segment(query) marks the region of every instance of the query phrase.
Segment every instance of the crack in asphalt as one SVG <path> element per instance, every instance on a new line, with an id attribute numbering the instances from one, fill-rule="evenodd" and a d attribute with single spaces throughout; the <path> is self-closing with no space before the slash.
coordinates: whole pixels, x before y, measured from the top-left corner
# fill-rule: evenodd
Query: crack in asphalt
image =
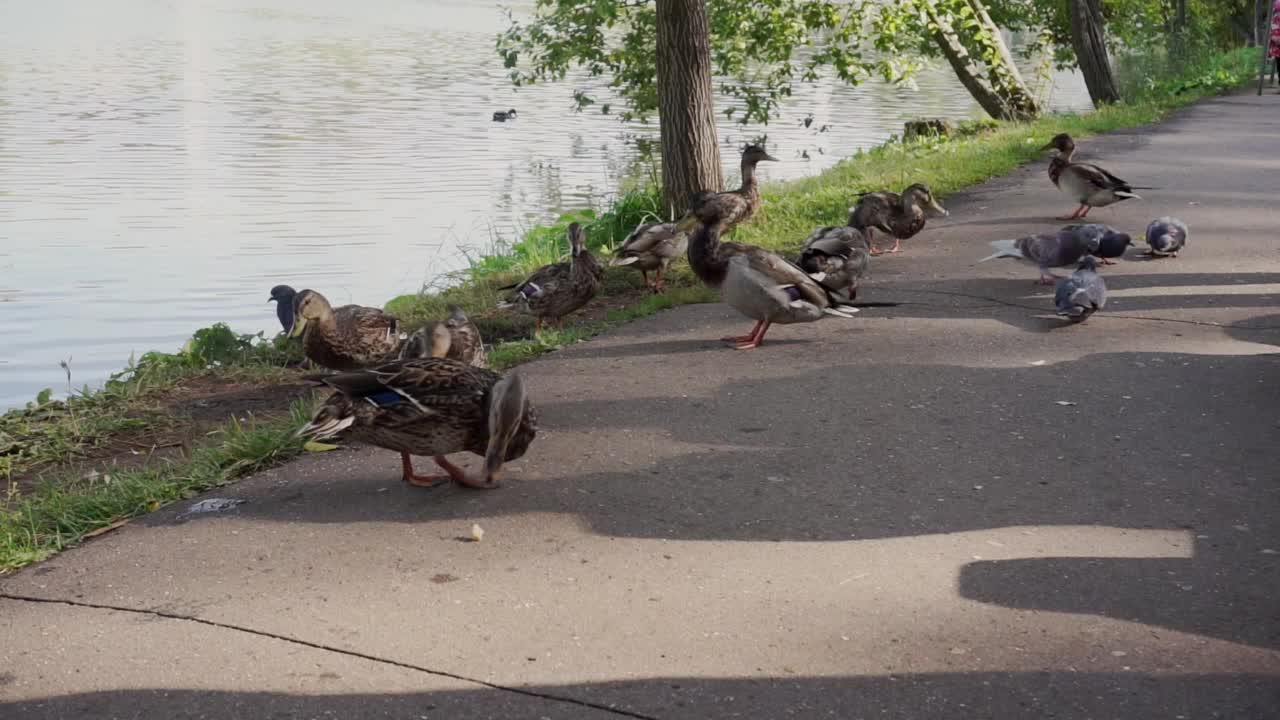
<path id="1" fill-rule="evenodd" d="M 607 712 L 618 716 L 643 720 L 662 720 L 658 717 L 621 709 L 571 697 L 507 686 L 481 680 L 454 673 L 395 660 L 257 629 L 168 612 L 62 599 L 31 596 L 0 592 L 0 599 L 42 604 L 57 604 L 90 609 L 116 611 L 195 623 L 220 629 L 230 630 L 394 667 L 475 684 L 497 690 L 555 702 L 565 703 Z"/>

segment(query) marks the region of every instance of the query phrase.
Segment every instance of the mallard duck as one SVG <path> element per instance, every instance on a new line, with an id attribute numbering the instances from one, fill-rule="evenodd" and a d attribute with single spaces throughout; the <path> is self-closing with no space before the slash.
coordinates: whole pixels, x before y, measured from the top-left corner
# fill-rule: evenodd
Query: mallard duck
<path id="1" fill-rule="evenodd" d="M 816 321 L 826 314 L 849 318 L 856 309 L 842 306 L 832 293 L 798 266 L 775 254 L 758 247 L 739 243 L 718 241 L 723 229 L 722 206 L 708 203 L 698 209 L 699 225 L 689 241 L 688 258 L 694 273 L 710 286 L 720 289 L 725 302 L 757 322 L 748 335 L 721 338 L 739 350 L 759 347 L 770 325 Z"/>
<path id="2" fill-rule="evenodd" d="M 677 229 L 675 223 L 651 223 L 639 225 L 614 252 L 616 257 L 609 265 L 614 266 L 630 266 L 642 272 L 646 286 L 656 293 L 662 293 L 665 289 L 663 275 L 674 258 L 685 253 L 687 247 L 688 233 Z M 656 270 L 655 278 L 650 282 L 648 273 Z"/>
<path id="3" fill-rule="evenodd" d="M 870 255 L 899 252 L 901 241 L 912 237 L 925 227 L 928 213 L 947 217 L 948 211 L 937 202 L 927 185 L 916 182 L 903 190 L 901 194 L 887 191 L 869 192 L 861 195 L 856 205 L 850 209 L 848 224 L 866 234 Z M 895 238 L 894 246 L 886 252 L 877 248 L 872 240 L 873 229 L 877 229 Z"/>
<path id="4" fill-rule="evenodd" d="M 509 119 L 514 120 L 517 116 L 517 111 L 514 109 L 510 109 L 506 111 L 495 111 L 492 116 L 493 120 L 497 122 L 504 122 Z"/>
<path id="5" fill-rule="evenodd" d="M 742 185 L 736 190 L 716 193 L 704 191 L 698 193 L 693 197 L 689 210 L 677 224 L 678 230 L 691 231 L 699 223 L 699 213 L 702 208 L 710 206 L 721 220 L 722 232 L 726 233 L 738 225 L 752 218 L 761 207 L 761 199 L 755 174 L 757 164 L 762 161 L 777 161 L 776 157 L 770 156 L 762 145 L 752 144 L 743 149 L 741 164 Z"/>
<path id="6" fill-rule="evenodd" d="M 594 297 L 601 285 L 602 268 L 592 253 L 585 248 L 585 233 L 580 224 L 575 222 L 568 227 L 571 255 L 569 261 L 543 266 L 521 282 L 500 289 L 512 291 L 498 307 L 506 309 L 514 308 L 535 316 L 535 328 L 540 330 L 544 320 L 561 321 L 562 317 L 582 307 Z"/>
<path id="7" fill-rule="evenodd" d="M 1096 311 L 1104 308 L 1107 297 L 1107 290 L 1102 277 L 1097 274 L 1097 262 L 1094 257 L 1086 255 L 1081 260 L 1075 273 L 1058 284 L 1055 293 L 1056 314 L 1067 318 L 1074 323 L 1081 323 Z"/>
<path id="8" fill-rule="evenodd" d="M 1185 247 L 1189 231 L 1187 225 L 1177 218 L 1165 216 L 1152 221 L 1146 229 L 1145 239 L 1149 249 L 1147 254 L 1157 257 L 1170 256 L 1176 258 L 1178 252 Z"/>
<path id="9" fill-rule="evenodd" d="M 290 285 L 276 285 L 271 290 L 268 302 L 277 302 L 276 311 L 278 319 L 282 326 L 283 332 L 287 333 L 291 332 L 293 321 L 293 305 L 296 292 Z"/>
<path id="10" fill-rule="evenodd" d="M 1104 207 L 1126 199 L 1141 199 L 1130 184 L 1094 164 L 1072 162 L 1076 145 L 1069 134 L 1062 133 L 1053 137 L 1041 150 L 1055 150 L 1048 169 L 1048 176 L 1057 188 L 1079 203 L 1079 207 L 1070 215 L 1059 219 L 1077 219 L 1086 217 L 1091 207 Z"/>
<path id="11" fill-rule="evenodd" d="M 407 338 L 401 343 L 396 353 L 395 360 L 425 359 L 434 357 L 439 358 L 446 358 L 452 346 L 452 337 L 444 322 L 429 322 L 422 327 L 409 334 Z"/>
<path id="12" fill-rule="evenodd" d="M 496 487 L 501 464 L 523 456 L 536 435 L 536 415 L 518 374 L 500 374 L 443 357 L 396 361 L 357 371 L 310 377 L 336 390 L 317 411 L 310 422 L 298 434 L 318 441 L 341 436 L 402 453 L 403 480 L 413 485 L 430 486 L 448 480 L 476 489 Z M 474 479 L 445 458 L 448 453 L 468 451 L 485 458 L 482 472 Z M 447 476 L 420 476 L 414 472 L 410 455 L 429 455 Z"/>
<path id="13" fill-rule="evenodd" d="M 443 322 L 432 322 L 410 334 L 400 347 L 398 355 L 399 360 L 432 357 L 446 357 L 476 367 L 487 368 L 487 358 L 480 333 L 459 305 L 451 304 L 447 306 L 449 314 Z"/>
<path id="14" fill-rule="evenodd" d="M 338 371 L 354 370 L 384 361 L 396 352 L 402 340 L 397 319 L 377 308 L 349 305 L 333 308 L 324 296 L 314 290 L 306 289 L 295 294 L 293 305 L 294 320 L 289 337 L 301 337 L 305 355 L 318 365 Z"/>
<path id="15" fill-rule="evenodd" d="M 832 226 L 816 229 L 805 242 L 796 263 L 825 287 L 834 292 L 843 293 L 848 300 L 853 300 L 856 296 L 859 283 L 865 276 L 869 267 L 870 245 L 865 234 L 850 226 Z"/>

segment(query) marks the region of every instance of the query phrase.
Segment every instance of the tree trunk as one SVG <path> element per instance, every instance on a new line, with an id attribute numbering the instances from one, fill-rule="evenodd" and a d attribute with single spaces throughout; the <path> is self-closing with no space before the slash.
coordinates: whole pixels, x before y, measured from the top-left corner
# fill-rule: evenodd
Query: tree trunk
<path id="1" fill-rule="evenodd" d="M 1104 20 L 1097 0 L 1070 0 L 1070 18 L 1072 42 L 1077 58 L 1077 63 L 1083 76 L 1092 101 L 1095 107 L 1118 102 L 1119 96 L 1109 61 L 1105 39 Z"/>
<path id="2" fill-rule="evenodd" d="M 712 85 L 709 27 L 705 0 L 656 0 L 656 63 L 662 163 L 663 202 L 672 217 L 683 213 L 692 194 L 704 190 L 720 191 L 724 187 L 718 148 Z"/>
<path id="3" fill-rule="evenodd" d="M 1000 33 L 999 29 L 990 18 L 980 0 L 966 0 L 979 23 L 983 25 L 989 40 L 986 54 L 990 57 L 986 61 L 974 59 L 947 18 L 935 10 L 932 0 L 925 0 L 919 4 L 928 15 L 934 40 L 964 86 L 984 110 L 994 118 L 1005 120 L 1024 120 L 1036 117 L 1040 111 L 1033 95 L 1026 86 Z"/>

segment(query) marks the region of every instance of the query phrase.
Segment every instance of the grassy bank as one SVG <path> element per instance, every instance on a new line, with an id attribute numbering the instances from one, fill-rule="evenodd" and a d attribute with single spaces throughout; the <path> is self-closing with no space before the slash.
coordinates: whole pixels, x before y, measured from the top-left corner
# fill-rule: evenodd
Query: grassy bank
<path id="1" fill-rule="evenodd" d="M 53 399 L 52 387 L 44 390 L 24 407 L 0 415 L 0 573 L 38 560 L 97 530 L 294 454 L 299 446 L 289 435 L 309 402 L 300 405 L 294 400 L 311 396 L 293 368 L 301 358 L 296 344 L 234 333 L 223 324 L 197 331 L 183 349 L 175 353 L 147 352 L 96 390 L 68 388 L 66 399 Z M 64 365 L 70 387 L 74 369 Z"/>
<path id="2" fill-rule="evenodd" d="M 23 408 L 0 417 L 0 573 L 28 564 L 133 517 L 297 455 L 302 445 L 291 435 L 315 402 L 293 368 L 299 359 L 297 345 L 233 333 L 223 325 L 198 331 L 182 352 L 148 353 L 97 391 L 83 389 L 57 401 L 46 391 Z M 736 239 L 785 252 L 794 251 L 814 227 L 843 223 L 856 192 L 926 182 L 940 198 L 1044 157 L 1038 149 L 1053 134 L 1066 131 L 1078 137 L 1148 124 L 1197 99 L 1239 86 L 1256 71 L 1256 50 L 1204 56 L 1194 68 L 1170 74 L 1168 64 L 1141 58 L 1127 62 L 1131 101 L 1088 114 L 1051 116 L 1029 123 L 978 123 L 948 138 L 889 144 L 853 155 L 817 177 L 766 186 L 762 215 L 739 230 Z M 635 225 L 661 215 L 657 190 L 646 186 L 624 194 L 607 212 L 569 212 L 550 225 L 532 229 L 519 242 L 478 258 L 444 290 L 397 297 L 386 308 L 409 324 L 442 317 L 449 302 L 464 306 L 492 345 L 490 357 L 497 368 L 510 367 L 617 325 L 676 305 L 715 301 L 715 294 L 696 282 L 682 261 L 673 266 L 666 295 L 654 296 L 643 287 L 639 274 L 626 268 L 608 269 L 601 294 L 561 329 L 532 334 L 530 319 L 496 311 L 499 287 L 564 254 L 566 225 L 577 220 L 587 226 L 590 246 L 599 254 L 618 244 Z"/>
<path id="3" fill-rule="evenodd" d="M 132 518 L 296 456 L 302 449 L 302 442 L 293 433 L 311 416 L 312 402 L 295 402 L 284 416 L 269 420 L 229 421 L 182 460 L 90 473 L 74 478 L 61 478 L 44 482 L 8 501 L 0 510 L 0 574 L 43 559 L 90 536 L 112 529 Z"/>

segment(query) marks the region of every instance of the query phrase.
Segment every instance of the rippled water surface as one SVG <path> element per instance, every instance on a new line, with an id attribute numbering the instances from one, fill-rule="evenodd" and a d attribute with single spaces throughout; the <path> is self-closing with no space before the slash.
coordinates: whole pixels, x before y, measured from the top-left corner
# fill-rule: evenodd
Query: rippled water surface
<path id="1" fill-rule="evenodd" d="M 574 78 L 555 86 L 512 89 L 493 50 L 494 36 L 505 25 L 497 3 L 490 0 L 147 0 L 6 2 L 0 10 L 0 337 L 0 407 L 22 404 L 43 387 L 66 387 L 59 361 L 70 358 L 74 384 L 96 383 L 141 351 L 175 349 L 198 327 L 224 320 L 239 331 L 278 330 L 266 291 L 280 282 L 319 289 L 334 301 L 379 305 L 465 263 L 464 250 L 482 248 L 562 209 L 605 203 L 619 182 L 640 171 L 635 138 L 656 138 L 656 128 L 571 110 L 571 89 L 601 84 L 599 79 Z M 835 81 L 801 89 L 769 132 L 771 150 L 784 161 L 765 168 L 767 179 L 814 174 L 855 150 L 881 141 L 912 116 L 974 117 L 981 114 L 945 67 L 921 77 L 917 91 L 874 84 L 852 89 Z M 1082 83 L 1072 75 L 1056 75 L 1051 96 L 1055 108 L 1088 108 Z M 720 131 L 727 167 L 736 167 L 736 146 L 761 130 L 725 123 Z M 492 123 L 493 109 L 517 107 L 516 122 Z M 815 122 L 806 129 L 799 120 L 812 112 Z"/>

